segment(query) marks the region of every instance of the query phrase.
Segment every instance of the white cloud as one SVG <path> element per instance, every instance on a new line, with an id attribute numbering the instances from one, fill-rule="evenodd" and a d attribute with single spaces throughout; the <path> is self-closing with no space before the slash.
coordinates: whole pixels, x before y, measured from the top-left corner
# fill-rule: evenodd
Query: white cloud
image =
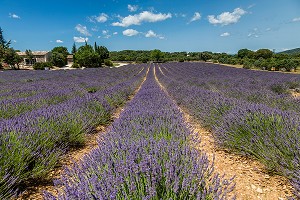
<path id="1" fill-rule="evenodd" d="M 119 32 L 114 32 L 113 35 L 117 35 L 118 33 Z"/>
<path id="2" fill-rule="evenodd" d="M 12 42 L 17 43 L 17 41 L 16 40 L 12 40 Z"/>
<path id="3" fill-rule="evenodd" d="M 195 12 L 193 17 L 191 19 L 189 23 L 193 22 L 194 21 L 200 20 L 201 18 L 201 14 L 199 12 Z"/>
<path id="4" fill-rule="evenodd" d="M 87 36 L 86 38 L 80 37 L 73 37 L 74 42 L 81 43 L 83 43 L 88 41 L 88 40 Z"/>
<path id="5" fill-rule="evenodd" d="M 102 30 L 102 34 L 104 35 L 108 34 L 109 31 L 107 30 Z"/>
<path id="6" fill-rule="evenodd" d="M 145 37 L 150 38 L 155 38 L 164 39 L 164 37 L 155 33 L 154 31 L 150 30 L 145 34 Z"/>
<path id="7" fill-rule="evenodd" d="M 256 38 L 260 37 L 258 36 L 261 35 L 261 31 L 257 28 L 254 28 L 248 35 L 248 37 L 252 37 Z"/>
<path id="8" fill-rule="evenodd" d="M 108 15 L 104 13 L 101 13 L 99 16 L 95 17 L 95 20 L 98 22 L 103 23 L 107 21 L 108 19 Z"/>
<path id="9" fill-rule="evenodd" d="M 242 16 L 247 13 L 246 11 L 240 8 L 235 8 L 233 12 L 226 12 L 222 13 L 216 17 L 214 15 L 210 15 L 209 14 L 208 19 L 210 23 L 215 25 L 220 24 L 223 26 L 226 25 L 237 23 L 241 17 Z"/>
<path id="10" fill-rule="evenodd" d="M 128 9 L 130 12 L 134 12 L 138 10 L 138 5 L 130 5 L 129 3 L 128 8 Z"/>
<path id="11" fill-rule="evenodd" d="M 220 35 L 222 37 L 226 37 L 230 36 L 230 33 L 229 32 L 225 32 Z"/>
<path id="12" fill-rule="evenodd" d="M 133 25 L 139 25 L 143 23 L 144 22 L 156 22 L 165 20 L 172 17 L 171 13 L 165 14 L 160 13 L 156 14 L 148 11 L 144 11 L 138 14 L 132 15 L 126 16 L 128 17 L 121 18 L 121 22 L 116 22 L 112 23 L 113 26 L 117 26 L 126 27 Z"/>
<path id="13" fill-rule="evenodd" d="M 9 17 L 12 18 L 16 19 L 20 19 L 20 16 L 17 15 L 13 13 L 9 13 Z"/>
<path id="14" fill-rule="evenodd" d="M 156 33 L 154 31 L 150 30 L 145 34 L 145 37 L 158 37 Z"/>
<path id="15" fill-rule="evenodd" d="M 259 37 L 257 33 L 250 33 L 249 32 L 248 37 L 253 37 L 258 38 Z"/>
<path id="16" fill-rule="evenodd" d="M 56 43 L 63 43 L 63 41 L 61 40 L 56 40 Z"/>
<path id="17" fill-rule="evenodd" d="M 75 29 L 82 34 L 86 36 L 91 36 L 91 35 L 87 29 L 87 27 L 80 24 L 76 25 Z"/>
<path id="18" fill-rule="evenodd" d="M 133 29 L 127 29 L 123 31 L 123 35 L 128 36 L 134 36 L 138 34 L 139 34 L 139 32 Z"/>
<path id="19" fill-rule="evenodd" d="M 291 21 L 295 22 L 299 22 L 300 21 L 300 17 L 296 18 L 295 18 Z"/>

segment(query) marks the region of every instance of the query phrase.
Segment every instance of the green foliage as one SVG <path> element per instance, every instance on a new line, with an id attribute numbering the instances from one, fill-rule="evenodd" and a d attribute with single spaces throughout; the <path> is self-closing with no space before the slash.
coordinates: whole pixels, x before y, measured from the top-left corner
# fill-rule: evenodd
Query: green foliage
<path id="1" fill-rule="evenodd" d="M 3 49 L 9 48 L 9 47 L 11 43 L 11 41 L 8 41 L 8 42 L 4 39 L 3 32 L 2 28 L 0 26 L 0 47 L 5 48 Z"/>
<path id="2" fill-rule="evenodd" d="M 275 84 L 273 85 L 272 85 L 270 89 L 277 94 L 280 94 L 278 95 L 283 94 L 288 93 L 288 92 L 287 88 L 288 89 L 286 85 L 280 84 Z"/>
<path id="3" fill-rule="evenodd" d="M 96 42 L 95 45 L 95 52 L 98 53 L 99 57 L 100 55 L 101 61 L 105 61 L 104 60 L 109 58 L 109 53 L 108 49 L 104 46 L 97 46 Z"/>
<path id="4" fill-rule="evenodd" d="M 111 66 L 109 67 L 114 66 L 113 62 L 107 59 L 106 60 L 105 58 L 104 63 L 106 66 Z"/>
<path id="5" fill-rule="evenodd" d="M 77 52 L 77 48 L 75 42 L 73 44 L 71 53 L 74 54 Z"/>
<path id="6" fill-rule="evenodd" d="M 101 58 L 99 54 L 95 52 L 92 46 L 90 45 L 84 45 L 86 46 L 81 46 L 75 54 L 76 60 L 76 62 L 82 67 L 92 68 L 95 67 L 101 67 Z"/>
<path id="7" fill-rule="evenodd" d="M 248 49 L 240 49 L 237 54 L 238 57 L 243 59 L 243 58 L 247 57 L 248 58 L 253 58 L 254 54 L 254 52 Z"/>
<path id="8" fill-rule="evenodd" d="M 53 65 L 58 67 L 62 67 L 66 65 L 66 56 L 65 58 L 64 54 L 57 52 L 53 51 L 55 52 L 52 52 L 51 59 L 51 61 Z"/>
<path id="9" fill-rule="evenodd" d="M 12 69 L 19 69 L 19 63 L 21 63 L 23 59 L 17 54 L 13 48 L 6 48 L 4 51 L 4 53 L 3 62 L 9 65 Z M 17 68 L 16 67 L 17 64 Z"/>
<path id="10" fill-rule="evenodd" d="M 72 68 L 80 68 L 80 65 L 76 62 L 75 61 L 72 65 Z"/>
<path id="11" fill-rule="evenodd" d="M 243 68 L 248 69 L 252 69 L 254 66 L 252 62 L 248 59 L 245 59 L 243 63 Z"/>
<path id="12" fill-rule="evenodd" d="M 45 68 L 49 68 L 49 69 L 53 67 L 51 66 L 53 66 L 51 62 L 38 62 L 33 65 L 33 69 L 38 70 L 45 70 Z"/>
<path id="13" fill-rule="evenodd" d="M 273 52 L 271 50 L 267 49 L 260 49 L 256 51 L 254 55 L 254 57 L 258 59 L 258 58 L 262 58 L 267 59 L 272 57 L 273 56 Z"/>
<path id="14" fill-rule="evenodd" d="M 154 61 L 159 62 L 157 61 L 162 61 L 163 57 L 164 57 L 164 53 L 157 49 L 155 49 L 151 51 L 151 59 Z"/>
<path id="15" fill-rule="evenodd" d="M 52 53 L 51 58 L 51 62 L 52 62 L 54 66 L 61 67 L 65 66 L 67 63 L 67 56 L 69 53 L 66 47 L 60 46 L 58 47 L 54 47 L 51 52 Z"/>
<path id="16" fill-rule="evenodd" d="M 199 55 L 200 60 L 202 60 L 206 62 L 207 60 L 212 59 L 212 54 L 208 52 L 203 52 L 199 54 Z"/>

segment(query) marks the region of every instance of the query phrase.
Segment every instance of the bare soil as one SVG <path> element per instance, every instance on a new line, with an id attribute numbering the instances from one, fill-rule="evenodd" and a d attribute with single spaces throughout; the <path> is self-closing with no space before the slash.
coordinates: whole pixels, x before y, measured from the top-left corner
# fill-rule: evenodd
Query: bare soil
<path id="1" fill-rule="evenodd" d="M 90 153 L 94 149 L 98 146 L 97 140 L 100 136 L 105 135 L 108 130 L 109 132 L 110 126 L 109 125 L 105 126 L 98 126 L 96 129 L 96 133 L 90 134 L 85 135 L 85 142 L 84 146 L 70 149 L 65 155 L 59 162 L 56 168 L 52 170 L 49 174 L 47 178 L 38 181 L 36 180 L 30 180 L 23 186 L 27 189 L 15 200 L 40 200 L 44 199 L 43 196 L 43 191 L 47 191 L 52 193 L 52 194 L 56 195 L 58 190 L 61 189 L 54 186 L 53 181 L 60 178 L 63 173 L 63 168 L 71 167 L 76 163 L 80 162 L 84 156 Z M 123 111 L 125 106 L 123 106 L 116 109 L 116 110 L 112 115 L 111 123 L 117 119 Z M 142 82 L 138 88 L 133 92 L 133 94 L 128 97 L 128 103 L 140 89 L 146 79 L 148 72 L 149 72 L 149 68 Z"/>
<path id="2" fill-rule="evenodd" d="M 245 200 L 281 200 L 286 199 L 286 196 L 292 196 L 292 187 L 286 178 L 281 176 L 268 174 L 265 167 L 260 163 L 258 161 L 248 157 L 235 154 L 225 149 L 219 148 L 214 141 L 213 134 L 201 127 L 200 123 L 189 115 L 186 109 L 179 107 L 179 108 L 184 115 L 187 124 L 191 125 L 193 132 L 199 136 L 202 142 L 196 147 L 207 154 L 210 162 L 214 162 L 215 172 L 221 175 L 225 175 L 224 178 L 228 179 L 235 177 L 236 186 L 231 197 L 236 195 L 236 199 Z M 155 77 L 161 88 L 168 94 L 167 90 L 164 87 L 159 81 L 155 74 Z"/>

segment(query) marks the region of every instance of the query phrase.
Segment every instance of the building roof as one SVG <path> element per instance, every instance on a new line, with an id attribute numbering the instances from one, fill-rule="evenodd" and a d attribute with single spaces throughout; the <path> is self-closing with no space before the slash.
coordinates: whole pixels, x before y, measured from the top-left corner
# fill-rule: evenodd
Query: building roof
<path id="1" fill-rule="evenodd" d="M 73 59 L 73 55 L 67 55 L 67 59 Z"/>
<path id="2" fill-rule="evenodd" d="M 32 51 L 32 54 L 35 56 L 43 56 L 49 53 L 49 51 Z M 20 56 L 26 56 L 26 52 L 18 52 L 16 53 Z"/>

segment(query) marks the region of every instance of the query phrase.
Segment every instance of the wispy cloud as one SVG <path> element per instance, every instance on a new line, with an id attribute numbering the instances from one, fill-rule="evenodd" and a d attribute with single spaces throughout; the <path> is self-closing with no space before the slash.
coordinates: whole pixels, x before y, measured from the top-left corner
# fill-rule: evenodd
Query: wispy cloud
<path id="1" fill-rule="evenodd" d="M 63 43 L 63 41 L 58 39 L 57 41 L 56 39 L 56 43 Z"/>
<path id="2" fill-rule="evenodd" d="M 235 8 L 233 12 L 224 12 L 217 16 L 217 17 L 214 15 L 209 15 L 208 18 L 209 23 L 214 24 L 212 25 L 217 25 L 219 24 L 223 26 L 236 23 L 240 20 L 241 17 L 247 13 L 246 11 L 240 8 Z"/>
<path id="3" fill-rule="evenodd" d="M 152 12 L 148 11 L 144 11 L 142 12 L 134 15 L 130 15 L 126 17 L 123 18 L 122 17 L 120 22 L 116 22 L 112 23 L 113 26 L 117 26 L 126 27 L 133 25 L 140 25 L 144 22 L 154 22 L 163 21 L 167 19 L 172 17 L 173 16 L 169 13 L 165 14 L 160 13 L 156 14 Z"/>
<path id="4" fill-rule="evenodd" d="M 119 32 L 114 32 L 113 35 L 117 35 L 118 33 Z"/>
<path id="5" fill-rule="evenodd" d="M 86 36 L 91 36 L 91 35 L 87 29 L 87 27 L 80 24 L 76 25 L 75 29 L 82 34 Z"/>
<path id="6" fill-rule="evenodd" d="M 247 7 L 249 9 L 250 9 L 256 6 L 256 4 L 252 4 Z"/>
<path id="7" fill-rule="evenodd" d="M 13 13 L 9 13 L 9 17 L 15 19 L 21 19 L 20 16 L 17 15 Z"/>
<path id="8" fill-rule="evenodd" d="M 94 15 L 94 16 L 87 17 L 88 21 L 95 23 L 97 22 L 102 23 L 106 22 L 109 18 L 109 16 L 107 14 L 103 13 L 99 14 L 98 16 Z"/>
<path id="9" fill-rule="evenodd" d="M 299 22 L 300 21 L 300 17 L 292 19 L 292 22 Z"/>
<path id="10" fill-rule="evenodd" d="M 220 35 L 222 37 L 226 37 L 230 36 L 230 33 L 229 32 L 225 32 Z"/>
<path id="11" fill-rule="evenodd" d="M 111 37 L 110 33 L 109 35 L 109 30 L 102 30 L 103 39 L 104 38 L 106 38 L 107 39 Z"/>
<path id="12" fill-rule="evenodd" d="M 74 42 L 81 43 L 83 43 L 88 41 L 88 40 L 87 36 L 86 38 L 80 37 L 73 37 Z"/>
<path id="13" fill-rule="evenodd" d="M 201 14 L 199 12 L 195 12 L 193 16 L 190 20 L 189 23 L 196 21 L 201 19 Z"/>
<path id="14" fill-rule="evenodd" d="M 154 31 L 150 30 L 145 34 L 145 37 L 150 38 L 155 38 L 164 39 L 164 37 L 155 33 Z"/>
<path id="15" fill-rule="evenodd" d="M 134 12 L 138 10 L 138 5 L 130 5 L 129 3 L 128 8 L 128 9 L 130 12 Z"/>
<path id="16" fill-rule="evenodd" d="M 107 21 L 108 19 L 108 15 L 104 13 L 101 13 L 100 15 L 95 18 L 97 22 L 103 23 Z"/>
<path id="17" fill-rule="evenodd" d="M 123 31 L 123 33 L 122 31 L 123 35 L 127 36 L 131 36 L 129 37 L 134 36 L 139 34 L 139 32 L 133 29 L 127 29 Z"/>

